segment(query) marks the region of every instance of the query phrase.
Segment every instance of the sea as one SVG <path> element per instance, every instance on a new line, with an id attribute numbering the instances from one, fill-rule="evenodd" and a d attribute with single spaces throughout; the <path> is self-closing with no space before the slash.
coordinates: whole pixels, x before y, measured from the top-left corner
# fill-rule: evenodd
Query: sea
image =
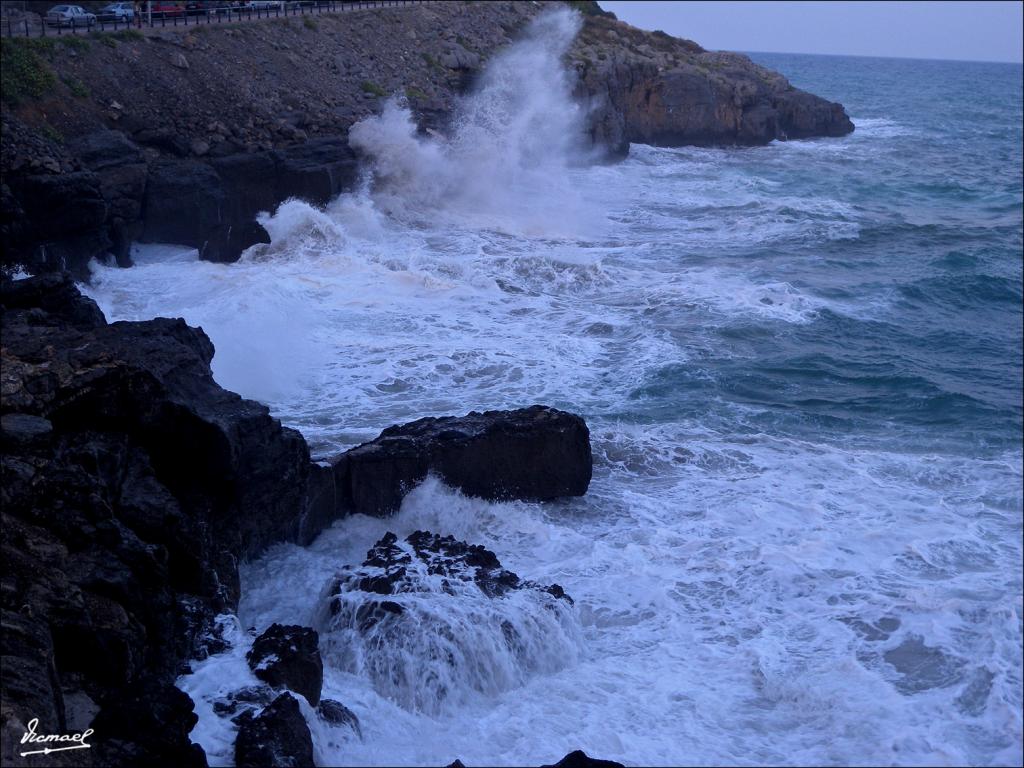
<path id="1" fill-rule="evenodd" d="M 844 104 L 857 129 L 846 137 L 779 142 L 756 148 L 632 147 L 624 162 L 599 164 L 578 141 L 586 114 L 562 61 L 580 22 L 566 10 L 543 16 L 524 39 L 493 60 L 447 132 L 421 135 L 400 100 L 353 128 L 350 140 L 366 158 L 362 185 L 320 208 L 294 199 L 260 217 L 272 239 L 230 265 L 199 262 L 195 251 L 172 244 L 138 246 L 129 270 L 94 263 L 88 291 L 111 320 L 180 317 L 204 329 L 216 346 L 214 377 L 225 387 L 265 403 L 284 424 L 302 431 L 318 460 L 374 438 L 386 426 L 423 417 L 543 404 L 582 414 L 590 428 L 595 477 L 586 496 L 549 503 L 492 503 L 464 496 L 432 477 L 413 490 L 392 519 L 348 516 L 307 547 L 280 545 L 243 567 L 239 614 L 219 619 L 232 648 L 193 664 L 178 684 L 193 697 L 200 720 L 192 735 L 215 765 L 232 765 L 235 726 L 212 707 L 231 690 L 256 682 L 243 659 L 254 635 L 276 621 L 317 627 L 325 660 L 324 694 L 356 713 L 362 731 L 325 725 L 303 701 L 321 765 L 541 765 L 577 749 L 629 765 L 1020 765 L 1022 751 L 1022 65 L 751 53 L 796 86 Z M 528 596 L 418 595 L 417 620 L 400 643 L 377 643 L 323 620 L 325 586 L 388 531 L 402 536 L 423 529 L 485 546 L 523 579 L 562 585 L 575 602 L 559 621 L 539 620 Z M 524 641 L 514 654 L 501 639 L 509 622 Z"/>

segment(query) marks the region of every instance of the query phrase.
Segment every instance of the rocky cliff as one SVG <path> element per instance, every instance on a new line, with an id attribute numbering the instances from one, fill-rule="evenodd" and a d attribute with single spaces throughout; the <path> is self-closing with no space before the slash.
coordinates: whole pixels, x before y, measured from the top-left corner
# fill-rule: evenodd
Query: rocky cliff
<path id="1" fill-rule="evenodd" d="M 509 44 L 544 4 L 525 2 L 434 2 L 403 7 L 263 21 L 27 40 L 3 39 L 2 171 L 0 226 L 5 264 L 26 264 L 31 272 L 64 267 L 84 278 L 89 258 L 109 256 L 126 265 L 131 241 L 174 242 L 195 246 L 207 260 L 234 260 L 245 247 L 267 239 L 253 217 L 291 196 L 321 203 L 355 183 L 357 160 L 346 140 L 349 126 L 379 109 L 385 96 L 406 97 L 423 129 L 443 127 L 454 102 L 494 53 Z M 793 88 L 784 78 L 736 54 L 706 52 L 696 43 L 638 30 L 599 13 L 594 3 L 572 3 L 589 13 L 569 60 L 578 73 L 577 96 L 589 107 L 589 138 L 613 156 L 624 156 L 631 141 L 662 145 L 759 144 L 775 139 L 841 135 L 853 129 L 841 106 Z"/>
<path id="2" fill-rule="evenodd" d="M 646 32 L 602 15 L 589 15 L 571 57 L 578 74 L 578 95 L 591 109 L 592 140 L 624 155 L 630 142 L 662 146 L 698 145 L 705 146 L 757 145 L 776 140 L 845 135 L 854 129 L 841 104 L 830 102 L 793 87 L 781 74 L 755 64 L 747 57 L 736 53 L 707 51 L 692 41 L 675 38 L 661 32 Z"/>
<path id="3" fill-rule="evenodd" d="M 214 617 L 236 609 L 239 596 L 238 564 L 276 542 L 310 543 L 329 523 L 356 510 L 352 494 L 337 491 L 356 477 L 365 497 L 394 501 L 390 507 L 360 505 L 357 511 L 387 515 L 428 470 L 443 472 L 448 482 L 470 494 L 504 498 L 552 498 L 585 493 L 591 476 L 589 433 L 580 417 L 543 407 L 432 420 L 388 429 L 379 439 L 339 457 L 331 468 L 312 463 L 303 437 L 271 417 L 266 407 L 220 388 L 209 369 L 215 348 L 203 332 L 178 318 L 108 324 L 94 302 L 80 295 L 69 273 L 0 282 L 0 318 L 3 328 L 0 386 L 0 548 L 4 565 L 0 588 L 0 644 L 4 663 L 0 704 L 0 761 L 16 765 L 15 748 L 35 717 L 40 735 L 96 730 L 96 746 L 61 765 L 205 765 L 205 756 L 187 737 L 196 721 L 191 700 L 173 685 L 186 661 L 223 649 Z M 458 453 L 472 452 L 479 461 L 453 473 L 449 466 Z M 539 456 L 561 469 L 553 473 L 537 466 Z"/>

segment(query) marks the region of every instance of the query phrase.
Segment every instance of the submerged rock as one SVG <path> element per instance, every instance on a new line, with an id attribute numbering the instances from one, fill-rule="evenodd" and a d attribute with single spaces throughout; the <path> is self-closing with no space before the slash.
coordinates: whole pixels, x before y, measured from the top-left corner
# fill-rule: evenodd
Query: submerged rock
<path id="1" fill-rule="evenodd" d="M 317 711 L 322 720 L 332 725 L 339 726 L 346 726 L 354 730 L 361 738 L 361 729 L 358 717 L 349 709 L 339 702 L 331 699 L 325 699 L 321 701 Z"/>
<path id="2" fill-rule="evenodd" d="M 320 701 L 323 679 L 323 664 L 318 645 L 318 635 L 316 631 L 307 627 L 291 625 L 286 626 L 275 623 L 256 639 L 246 658 L 256 677 L 275 687 L 286 687 L 304 696 L 312 707 L 316 707 Z"/>
<path id="3" fill-rule="evenodd" d="M 307 768 L 314 765 L 312 737 L 297 700 L 290 693 L 284 693 L 279 696 L 257 716 L 249 716 L 241 721 L 235 745 L 235 765 L 239 768 L 262 768 L 269 765 L 278 768 Z"/>
<path id="4" fill-rule="evenodd" d="M 592 476 L 592 460 L 588 429 L 582 417 L 538 404 L 529 408 L 507 411 L 474 412 L 462 417 L 425 418 L 405 425 L 389 427 L 375 440 L 348 451 L 333 461 L 337 502 L 353 512 L 379 516 L 390 515 L 399 509 L 402 498 L 430 473 L 435 473 L 445 482 L 469 495 L 492 500 L 513 499 L 536 501 L 585 494 Z"/>
<path id="5" fill-rule="evenodd" d="M 541 768 L 624 768 L 623 764 L 613 761 L 594 758 L 591 757 L 581 750 L 577 750 L 568 754 L 558 762 L 552 765 L 541 766 Z"/>
<path id="6" fill-rule="evenodd" d="M 319 622 L 324 653 L 333 666 L 367 675 L 382 694 L 411 709 L 437 713 L 452 698 L 465 697 L 475 691 L 493 694 L 522 683 L 534 672 L 554 672 L 573 659 L 577 650 L 579 629 L 571 598 L 558 585 L 542 586 L 503 568 L 493 552 L 449 537 L 419 530 L 402 540 L 390 532 L 370 549 L 362 566 L 344 568 L 327 588 Z"/>

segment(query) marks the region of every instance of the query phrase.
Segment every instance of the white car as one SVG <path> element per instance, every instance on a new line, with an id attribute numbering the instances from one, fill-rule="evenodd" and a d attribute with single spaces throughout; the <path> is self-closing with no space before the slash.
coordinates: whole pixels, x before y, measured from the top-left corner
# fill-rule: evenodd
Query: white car
<path id="1" fill-rule="evenodd" d="M 255 9 L 259 9 L 282 8 L 286 4 L 281 0 L 251 0 L 242 7 Z"/>
<path id="2" fill-rule="evenodd" d="M 103 21 L 109 21 L 126 22 L 134 19 L 134 12 L 133 3 L 129 2 L 115 2 L 107 5 L 100 9 L 97 13 L 98 18 Z"/>
<path id="3" fill-rule="evenodd" d="M 59 5 L 50 9 L 45 18 L 45 23 L 49 26 L 91 27 L 96 21 L 96 16 L 75 5 Z"/>

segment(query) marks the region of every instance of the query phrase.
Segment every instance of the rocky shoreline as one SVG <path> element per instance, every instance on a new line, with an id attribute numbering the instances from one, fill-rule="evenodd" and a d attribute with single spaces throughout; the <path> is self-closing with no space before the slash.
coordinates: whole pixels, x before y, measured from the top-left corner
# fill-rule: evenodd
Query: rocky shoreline
<path id="1" fill-rule="evenodd" d="M 31 98 L 21 93 L 18 79 L 4 80 L 0 232 L 6 269 L 19 265 L 33 273 L 63 268 L 84 279 L 91 258 L 108 258 L 127 266 L 132 242 L 174 242 L 198 248 L 203 259 L 232 262 L 249 246 L 269 239 L 254 217 L 293 196 L 319 205 L 358 183 L 358 157 L 348 144 L 348 128 L 378 110 L 386 96 L 406 98 L 422 130 L 444 130 L 459 97 L 469 89 L 491 56 L 509 44 L 544 5 L 530 2 L 436 3 L 398 8 L 215 29 L 161 30 L 148 35 L 106 34 L 74 43 L 7 39 L 1 42 L 9 70 L 38 69 Z M 588 111 L 587 140 L 606 158 L 624 158 L 631 142 L 661 145 L 758 145 L 779 139 L 842 135 L 854 129 L 842 106 L 792 87 L 786 79 L 738 54 L 706 51 L 694 42 L 636 29 L 602 13 L 594 3 L 575 3 L 586 12 L 583 28 L 567 59 L 577 76 L 576 96 Z"/>
<path id="2" fill-rule="evenodd" d="M 220 388 L 211 375 L 214 347 L 203 331 L 176 319 L 108 323 L 95 303 L 76 289 L 95 257 L 128 267 L 134 242 L 172 242 L 196 247 L 204 260 L 235 261 L 246 247 L 269 239 L 254 217 L 293 197 L 321 205 L 357 183 L 360 157 L 348 144 L 347 129 L 395 92 L 406 97 L 422 130 L 443 130 L 455 104 L 493 54 L 509 43 L 542 6 L 527 2 L 473 4 L 442 2 L 343 18 L 319 17 L 314 25 L 268 24 L 200 33 L 94 37 L 86 44 L 3 41 L 5 65 L 27 62 L 52 78 L 50 91 L 12 99 L 5 77 L 0 218 L 4 272 L 20 267 L 35 277 L 0 282 L 3 333 L 0 413 L 3 519 L 2 641 L 4 662 L 0 759 L 12 764 L 24 733 L 97 733 L 91 749 L 48 756 L 51 765 L 207 765 L 203 750 L 188 738 L 197 721 L 192 700 L 174 684 L 188 665 L 227 647 L 216 617 L 235 612 L 240 597 L 239 564 L 284 541 L 306 546 L 338 519 L 356 513 L 387 517 L 429 473 L 472 497 L 542 501 L 585 494 L 593 473 L 588 428 L 581 417 L 543 406 L 427 419 L 396 427 L 326 463 L 313 462 L 303 436 L 274 419 L 265 406 Z M 785 79 L 735 54 L 706 52 L 695 43 L 633 29 L 579 2 L 588 16 L 568 61 L 578 74 L 576 95 L 587 108 L 589 141 L 603 158 L 623 157 L 632 141 L 663 145 L 757 145 L 780 139 L 841 135 L 854 129 L 841 106 L 795 89 Z M 389 533 L 359 566 L 340 574 L 324 607 L 326 623 L 341 617 L 361 632 L 384 636 L 406 616 L 401 596 L 422 589 L 414 574 L 443 575 L 447 589 L 478 590 L 487 599 L 522 590 L 555 614 L 573 604 L 558 584 L 540 586 L 503 568 L 494 552 L 422 530 L 402 540 Z M 323 665 L 314 628 L 274 625 L 255 640 L 249 662 L 262 686 L 233 692 L 217 705 L 238 726 L 237 765 L 312 765 L 306 704 L 324 721 L 359 732 L 359 722 L 342 702 L 320 699 Z M 614 766 L 573 751 L 556 766 Z M 242 68 L 225 80 L 225 61 Z"/>
<path id="3" fill-rule="evenodd" d="M 173 685 L 184 665 L 224 648 L 214 617 L 235 611 L 239 597 L 238 564 L 277 542 L 308 543 L 334 521 L 354 512 L 385 515 L 430 471 L 454 486 L 488 498 L 548 499 L 585 493 L 591 474 L 590 436 L 581 418 L 545 407 L 426 420 L 387 430 L 377 440 L 343 454 L 328 467 L 313 463 L 303 437 L 271 417 L 266 407 L 218 387 L 209 368 L 215 349 L 204 333 L 178 319 L 107 323 L 95 303 L 79 293 L 68 273 L 3 282 L 0 292 L 3 328 L 2 364 L 3 594 L 3 758 L 9 763 L 30 719 L 38 718 L 38 732 L 62 733 L 93 728 L 101 737 L 85 764 L 205 765 L 201 750 L 187 739 L 195 720 L 190 699 Z M 471 565 L 501 565 L 466 544 L 430 540 L 420 547 Z M 488 570 L 478 583 L 524 589 L 516 575 Z M 561 469 L 538 472 L 538 460 Z M 461 462 L 468 451 L 478 462 Z"/>

